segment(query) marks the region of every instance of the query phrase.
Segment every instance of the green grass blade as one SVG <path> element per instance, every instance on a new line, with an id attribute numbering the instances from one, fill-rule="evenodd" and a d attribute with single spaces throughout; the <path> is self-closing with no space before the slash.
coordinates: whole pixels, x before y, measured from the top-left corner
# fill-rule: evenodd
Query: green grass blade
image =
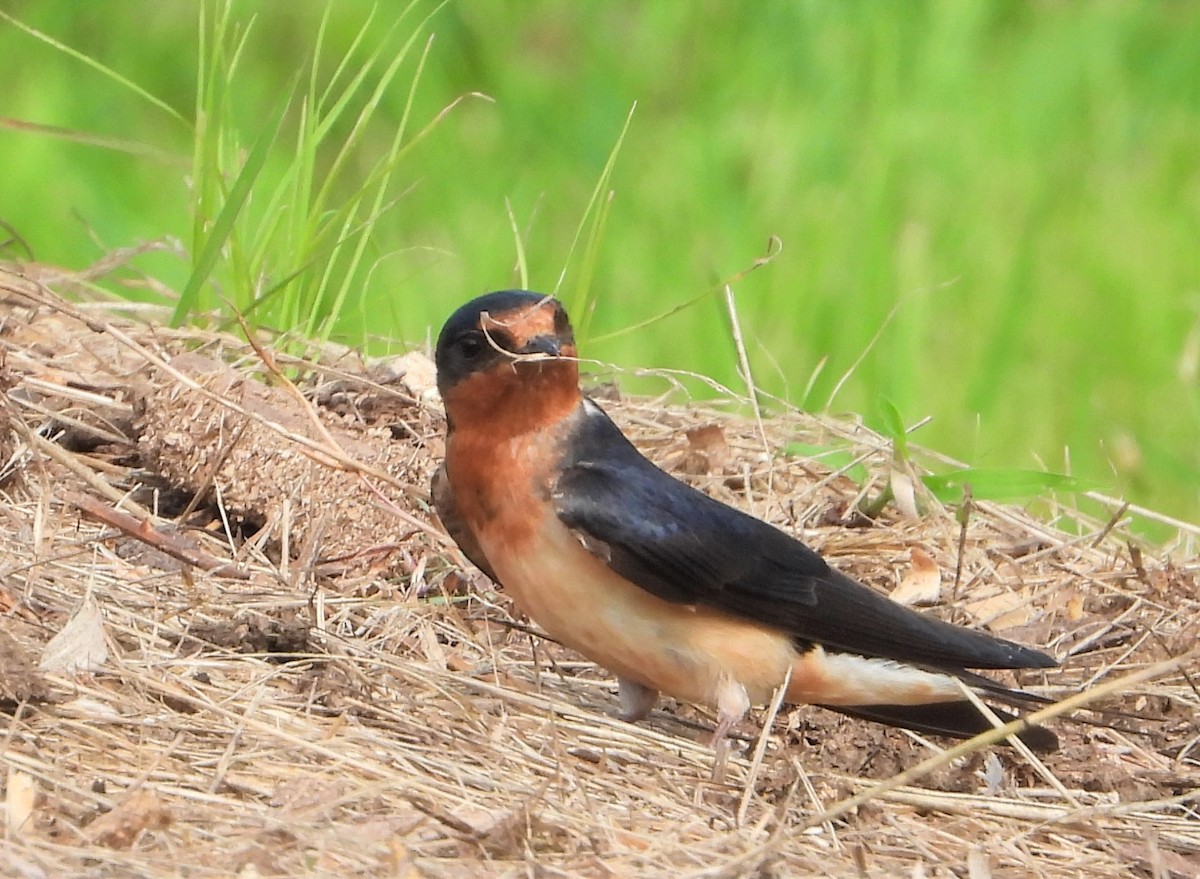
<path id="1" fill-rule="evenodd" d="M 528 271 L 524 240 L 512 207 L 511 200 L 505 197 L 505 206 L 513 236 L 514 245 L 516 254 L 516 265 L 518 277 L 518 287 L 522 289 L 529 289 Z"/>
<path id="2" fill-rule="evenodd" d="M 970 485 L 972 498 L 976 500 L 1005 501 L 1034 498 L 1057 492 L 1078 492 L 1088 490 L 1084 482 L 1072 476 L 1042 471 L 1014 469 L 973 469 L 969 468 L 946 474 L 924 475 L 922 481 L 931 494 L 943 503 L 959 503 L 963 501 L 965 485 Z"/>
<path id="3" fill-rule="evenodd" d="M 183 290 L 171 318 L 171 326 L 179 326 L 195 306 L 202 286 L 209 277 L 220 256 L 221 251 L 232 232 L 236 221 L 275 143 L 295 87 L 293 82 L 247 156 L 246 160 L 196 259 L 193 269 Z"/>
<path id="4" fill-rule="evenodd" d="M 728 287 L 736 284 L 756 270 L 769 264 L 781 251 L 781 244 L 777 238 L 772 237 L 766 254 L 755 259 L 749 266 L 722 280 L 702 293 L 690 298 L 648 318 L 614 331 L 590 337 L 589 341 L 594 344 L 637 332 L 692 307 L 711 296 L 721 293 Z"/>
<path id="5" fill-rule="evenodd" d="M 143 99 L 155 107 L 163 111 L 172 118 L 190 128 L 190 124 L 184 116 L 164 101 L 97 60 L 57 40 L 52 37 L 25 24 L 0 9 L 0 18 L 49 46 L 90 67 Z"/>
<path id="6" fill-rule="evenodd" d="M 631 125 L 637 106 L 636 100 L 631 106 L 616 140 L 590 196 L 571 243 L 564 264 L 552 293 L 557 296 L 562 288 L 570 268 L 572 260 L 586 229 L 592 230 L 585 248 L 592 251 L 599 245 L 594 239 L 603 227 L 603 222 L 597 222 L 595 215 L 603 210 L 603 205 L 607 204 L 609 186 L 619 152 Z M 569 309 L 573 314 L 586 315 L 591 311 L 588 300 L 589 289 L 581 283 L 577 285 Z"/>
<path id="7" fill-rule="evenodd" d="M 0 117 L 0 129 L 4 129 L 41 135 L 57 139 L 141 157 L 150 158 L 165 164 L 186 164 L 186 160 L 176 154 L 161 150 L 147 144 L 120 138 L 6 117 Z"/>
<path id="8" fill-rule="evenodd" d="M 861 461 L 861 455 L 854 455 L 850 451 L 801 442 L 790 442 L 783 447 L 783 455 L 790 457 L 797 457 L 817 462 L 823 467 L 846 476 L 859 485 L 864 485 L 870 473 Z"/>
<path id="9" fill-rule="evenodd" d="M 909 457 L 909 451 L 907 441 L 907 430 L 899 410 L 893 402 L 886 398 L 882 398 L 878 401 L 883 432 L 892 439 L 897 460 L 907 461 Z"/>

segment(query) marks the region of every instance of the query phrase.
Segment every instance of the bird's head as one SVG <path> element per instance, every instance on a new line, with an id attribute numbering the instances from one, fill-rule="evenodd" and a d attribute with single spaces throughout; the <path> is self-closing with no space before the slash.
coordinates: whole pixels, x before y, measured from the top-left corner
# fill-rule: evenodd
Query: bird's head
<path id="1" fill-rule="evenodd" d="M 518 290 L 489 293 L 468 302 L 450 316 L 440 333 L 435 354 L 438 387 L 452 429 L 469 426 L 504 433 L 524 432 L 555 421 L 572 411 L 580 399 L 578 367 L 573 333 L 564 308 L 552 297 L 528 291 Z"/>

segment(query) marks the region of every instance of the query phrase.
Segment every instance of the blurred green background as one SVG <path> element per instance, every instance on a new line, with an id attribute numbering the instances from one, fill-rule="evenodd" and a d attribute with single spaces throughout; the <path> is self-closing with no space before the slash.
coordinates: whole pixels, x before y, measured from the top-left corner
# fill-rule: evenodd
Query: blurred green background
<path id="1" fill-rule="evenodd" d="M 660 2 L 509 0 L 417 5 L 396 25 L 398 9 L 342 0 L 333 7 L 319 57 L 313 55 L 325 3 L 234 2 L 231 21 L 245 42 L 228 88 L 227 134 L 248 150 L 300 69 L 325 82 L 343 59 L 352 71 L 383 49 L 367 80 L 416 33 L 419 39 L 358 142 L 339 186 L 353 187 L 386 152 L 409 95 L 423 38 L 436 35 L 416 87 L 409 129 L 415 134 L 461 94 L 487 94 L 458 104 L 395 166 L 395 203 L 370 229 L 366 268 L 326 328 L 333 338 L 385 350 L 435 334 L 447 312 L 473 294 L 515 284 L 516 250 L 505 199 L 522 230 L 531 286 L 551 290 L 568 267 L 563 294 L 586 326 L 584 355 L 628 366 L 691 369 L 741 389 L 725 305 L 713 285 L 749 267 L 777 236 L 783 252 L 734 286 L 758 384 L 809 409 L 862 413 L 877 424 L 882 400 L 891 400 L 910 423 L 931 415 L 914 440 L 980 466 L 1067 469 L 1105 490 L 1193 521 L 1200 513 L 1200 3 Z M 139 0 L 99 4 L 6 1 L 4 12 L 119 73 L 177 111 L 182 121 L 90 66 L 5 21 L 0 27 L 0 215 L 40 261 L 83 268 L 112 248 L 166 235 L 197 242 L 192 202 L 200 5 Z M 634 101 L 638 104 L 607 187 L 614 195 L 593 258 L 570 246 Z M 157 254 L 139 258 L 142 269 L 179 290 L 189 278 L 189 261 Z M 297 114 L 294 103 L 263 175 L 284 173 Z M 697 304 L 639 331 L 610 335 L 698 297 Z M 29 122 L 66 129 L 69 138 L 29 130 Z"/>

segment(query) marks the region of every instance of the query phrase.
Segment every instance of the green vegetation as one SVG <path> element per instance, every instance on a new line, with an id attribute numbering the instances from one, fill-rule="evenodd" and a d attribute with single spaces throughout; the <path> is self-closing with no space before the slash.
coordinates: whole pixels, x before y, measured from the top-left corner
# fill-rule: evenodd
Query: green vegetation
<path id="1" fill-rule="evenodd" d="M 0 21 L 0 216 L 41 261 L 83 268 L 108 250 L 171 234 L 185 254 L 144 253 L 135 264 L 179 292 L 178 315 L 231 305 L 268 325 L 384 349 L 422 339 L 465 297 L 518 282 L 560 291 L 574 310 L 589 356 L 621 365 L 693 370 L 739 388 L 733 339 L 718 282 L 748 269 L 777 236 L 783 251 L 734 285 L 750 358 L 761 386 L 808 408 L 863 412 L 875 427 L 933 416 L 913 439 L 1020 483 L 1023 469 L 1070 472 L 1086 483 L 1186 518 L 1200 519 L 1200 59 L 1200 5 L 1177 3 L 656 3 L 526 0 L 389 5 L 248 3 L 193 5 L 130 0 L 117 4 L 54 4 L 9 0 L 6 14 L 71 49 L 55 48 L 10 21 Z M 620 332 L 694 300 L 637 332 Z M 122 289 L 124 294 L 156 299 L 153 289 Z"/>

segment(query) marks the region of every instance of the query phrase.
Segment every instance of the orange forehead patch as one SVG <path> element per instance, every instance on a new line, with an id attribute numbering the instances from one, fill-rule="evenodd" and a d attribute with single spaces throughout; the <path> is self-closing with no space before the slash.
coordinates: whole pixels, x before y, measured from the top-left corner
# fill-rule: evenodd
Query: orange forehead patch
<path id="1" fill-rule="evenodd" d="M 532 339 L 541 336 L 556 336 L 558 332 L 555 325 L 556 308 L 553 301 L 548 300 L 534 305 L 497 313 L 483 312 L 480 319 L 480 326 L 485 332 L 504 333 L 512 340 L 516 347 L 520 347 Z"/>

